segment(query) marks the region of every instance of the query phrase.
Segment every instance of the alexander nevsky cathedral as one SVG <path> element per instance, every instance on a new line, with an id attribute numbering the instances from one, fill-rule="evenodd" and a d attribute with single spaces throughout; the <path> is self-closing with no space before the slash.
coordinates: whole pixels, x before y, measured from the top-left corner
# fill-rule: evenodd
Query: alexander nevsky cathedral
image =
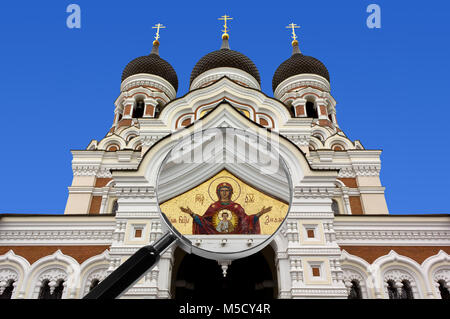
<path id="1" fill-rule="evenodd" d="M 229 261 L 190 254 L 176 244 L 169 247 L 154 265 L 119 298 L 178 299 L 232 296 L 266 299 L 330 298 L 357 299 L 448 299 L 450 286 L 450 215 L 390 215 L 385 198 L 385 187 L 380 183 L 381 150 L 365 148 L 359 140 L 351 141 L 337 121 L 339 109 L 331 91 L 331 77 L 324 63 L 301 52 L 292 23 L 292 48 L 285 47 L 287 59 L 281 62 L 272 79 L 273 94 L 262 93 L 259 70 L 248 57 L 234 48 L 228 34 L 225 15 L 225 30 L 215 50 L 200 58 L 191 71 L 189 91 L 184 96 L 177 96 L 178 74 L 159 52 L 159 24 L 151 53 L 134 59 L 123 68 L 118 96 L 111 111 L 112 126 L 102 139 L 91 141 L 84 150 L 72 150 L 73 181 L 70 185 L 64 214 L 0 214 L 0 299 L 81 299 L 141 247 L 155 242 L 168 231 L 160 211 L 197 247 L 232 247 L 240 239 L 249 248 L 263 238 L 271 240 L 264 248 L 248 256 Z M 209 170 L 200 162 L 194 168 L 181 165 L 172 168 L 169 173 L 159 179 L 160 166 L 178 136 L 188 136 L 200 130 L 223 128 L 279 135 L 279 153 L 289 172 L 289 187 L 272 174 L 262 179 L 250 165 L 231 165 Z M 227 198 L 236 204 L 226 210 L 221 206 Z M 282 192 L 291 187 L 291 197 Z M 163 190 L 157 194 L 158 182 Z"/>

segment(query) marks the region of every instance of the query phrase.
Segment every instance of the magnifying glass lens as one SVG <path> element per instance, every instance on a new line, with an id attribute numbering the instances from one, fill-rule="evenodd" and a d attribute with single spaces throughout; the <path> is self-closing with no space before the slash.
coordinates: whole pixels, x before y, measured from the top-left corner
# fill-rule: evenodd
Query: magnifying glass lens
<path id="1" fill-rule="evenodd" d="M 277 135 L 271 134 L 260 136 L 252 132 L 227 128 L 206 130 L 192 134 L 178 140 L 161 165 L 158 177 L 157 194 L 159 207 L 165 221 L 180 234 L 182 246 L 186 250 L 210 259 L 233 259 L 245 257 L 263 248 L 280 228 L 288 213 L 291 200 L 291 189 L 290 178 L 286 165 L 280 155 Z"/>

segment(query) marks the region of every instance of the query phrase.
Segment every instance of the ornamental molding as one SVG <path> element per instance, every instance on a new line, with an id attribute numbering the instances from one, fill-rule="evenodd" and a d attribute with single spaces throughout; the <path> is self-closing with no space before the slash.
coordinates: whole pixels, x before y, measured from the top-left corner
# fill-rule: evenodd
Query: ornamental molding
<path id="1" fill-rule="evenodd" d="M 442 230 L 432 230 L 414 229 L 408 230 L 402 229 L 401 225 L 398 226 L 399 229 L 390 230 L 380 229 L 358 230 L 356 224 L 353 230 L 341 230 L 335 223 L 334 228 L 336 235 L 336 240 L 339 245 L 375 245 L 386 244 L 419 245 L 427 246 L 436 245 L 450 245 L 450 231 Z"/>
<path id="2" fill-rule="evenodd" d="M 303 87 L 310 88 L 314 88 L 323 92 L 321 97 L 326 97 L 326 95 L 330 95 L 329 93 L 331 89 L 329 83 L 326 79 L 321 76 L 313 74 L 300 74 L 298 75 L 292 76 L 280 83 L 275 90 L 274 96 L 280 98 L 285 97 L 282 95 L 289 94 L 288 92 L 294 89 L 299 88 L 299 89 Z M 293 95 L 297 92 L 292 92 Z"/>
<path id="3" fill-rule="evenodd" d="M 333 289 L 327 288 L 317 289 L 303 288 L 293 288 L 291 289 L 292 297 L 298 297 L 302 296 L 303 297 L 318 296 L 322 298 L 329 296 L 340 297 L 347 297 L 347 289 L 345 288 L 337 288 Z"/>
<path id="4" fill-rule="evenodd" d="M 333 220 L 334 218 L 334 213 L 331 212 L 331 209 L 330 212 L 294 212 L 290 211 L 288 217 L 292 219 L 328 219 Z"/>
<path id="5" fill-rule="evenodd" d="M 147 147 L 151 147 L 152 146 L 158 141 L 164 137 L 164 135 L 141 135 L 142 139 L 142 145 Z"/>
<path id="6" fill-rule="evenodd" d="M 128 98 L 128 91 L 135 87 L 150 87 L 154 90 L 146 89 L 153 93 L 151 97 L 155 98 L 159 96 L 158 92 L 154 92 L 155 89 L 164 92 L 169 99 L 174 99 L 176 96 L 176 92 L 173 86 L 166 80 L 159 76 L 152 74 L 143 74 L 139 74 L 133 75 L 124 80 L 124 81 L 121 85 L 121 94 L 124 98 Z"/>
<path id="7" fill-rule="evenodd" d="M 95 176 L 101 178 L 112 178 L 112 175 L 109 168 L 102 168 L 98 165 L 73 165 L 73 175 L 76 176 Z"/>
<path id="8" fill-rule="evenodd" d="M 304 247 L 300 248 L 290 247 L 287 250 L 287 252 L 290 257 L 299 256 L 326 256 L 335 256 L 340 257 L 341 255 L 341 250 L 338 248 L 331 248 L 324 246 L 322 247 L 309 247 L 311 248 Z"/>
<path id="9" fill-rule="evenodd" d="M 197 76 L 193 81 L 190 87 L 191 91 L 195 89 L 200 88 L 218 80 L 224 77 L 226 77 L 233 81 L 237 82 L 241 85 L 243 84 L 249 87 L 260 90 L 260 86 L 258 82 L 248 73 L 239 69 L 234 68 L 230 67 L 219 67 L 207 71 Z"/>
<path id="10" fill-rule="evenodd" d="M 125 198 L 143 198 L 152 199 L 156 198 L 156 195 L 155 188 L 151 186 L 145 187 L 134 186 L 126 187 L 117 187 L 116 185 L 116 193 L 118 197 Z"/>
<path id="11" fill-rule="evenodd" d="M 129 289 L 128 290 L 124 295 L 125 296 L 143 295 L 148 296 L 152 296 L 156 298 L 156 297 L 158 294 L 158 288 L 156 287 L 133 287 Z"/>
<path id="12" fill-rule="evenodd" d="M 17 245 L 22 244 L 33 245 L 54 244 L 93 245 L 109 245 L 112 240 L 115 224 L 111 223 L 105 224 L 101 226 L 86 222 L 85 226 L 86 228 L 75 225 L 70 225 L 70 222 L 62 223 L 47 223 L 38 222 L 34 223 L 5 223 L 0 231 L 0 245 Z"/>
<path id="13" fill-rule="evenodd" d="M 332 198 L 334 194 L 334 188 L 326 187 L 306 187 L 302 186 L 300 187 L 296 186 L 293 193 L 293 197 L 297 199 L 303 199 Z"/>
<path id="14" fill-rule="evenodd" d="M 288 134 L 283 134 L 283 136 L 284 136 L 294 143 L 296 146 L 300 147 L 309 146 L 309 135 L 304 134 L 300 135 Z"/>
<path id="15" fill-rule="evenodd" d="M 363 165 L 357 166 L 353 165 L 352 167 L 341 167 L 338 176 L 340 178 L 353 178 L 357 176 L 379 176 L 380 172 L 381 169 L 379 165 Z M 327 167 L 330 169 L 334 168 L 335 169 L 340 167 Z"/>
<path id="16" fill-rule="evenodd" d="M 152 219 L 159 219 L 161 216 L 159 212 L 135 212 L 137 211 L 129 212 L 122 212 L 118 211 L 116 215 L 117 218 L 136 219 L 141 219 L 143 218 L 151 220 Z"/>

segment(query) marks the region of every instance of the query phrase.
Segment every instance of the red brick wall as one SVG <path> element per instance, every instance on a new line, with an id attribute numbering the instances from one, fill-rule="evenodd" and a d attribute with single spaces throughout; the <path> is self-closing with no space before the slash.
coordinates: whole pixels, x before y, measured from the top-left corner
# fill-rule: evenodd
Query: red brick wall
<path id="1" fill-rule="evenodd" d="M 107 185 L 107 183 L 111 181 L 113 179 L 111 178 L 96 178 L 95 187 L 103 187 Z"/>
<path id="2" fill-rule="evenodd" d="M 99 214 L 101 205 L 102 197 L 100 196 L 93 196 L 91 202 L 89 213 L 90 214 Z"/>
<path id="3" fill-rule="evenodd" d="M 109 246 L 103 246 L 0 246 L 0 255 L 6 254 L 9 250 L 13 250 L 15 254 L 24 257 L 31 264 L 43 257 L 51 255 L 57 251 L 58 249 L 62 251 L 63 254 L 73 257 L 80 264 L 91 257 L 98 255 L 102 253 L 107 249 L 109 249 Z"/>
<path id="4" fill-rule="evenodd" d="M 352 215 L 363 215 L 363 210 L 360 198 L 359 196 L 349 196 L 349 200 L 351 209 Z"/>
<path id="5" fill-rule="evenodd" d="M 441 250 L 445 251 L 448 254 L 450 254 L 450 246 L 340 246 L 341 250 L 345 250 L 349 253 L 357 256 L 365 260 L 370 264 L 374 262 L 378 258 L 382 256 L 387 255 L 393 249 L 397 254 L 401 255 L 406 256 L 414 260 L 420 264 L 426 259 L 431 256 L 435 255 Z"/>
<path id="6" fill-rule="evenodd" d="M 356 188 L 358 187 L 357 183 L 356 178 L 338 178 L 338 180 L 342 181 L 345 185 L 346 186 L 352 188 Z"/>

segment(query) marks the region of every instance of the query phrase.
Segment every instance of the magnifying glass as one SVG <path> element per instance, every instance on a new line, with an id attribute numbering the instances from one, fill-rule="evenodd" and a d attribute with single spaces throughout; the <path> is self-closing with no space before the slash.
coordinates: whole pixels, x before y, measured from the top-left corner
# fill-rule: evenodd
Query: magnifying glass
<path id="1" fill-rule="evenodd" d="M 254 131 L 231 128 L 215 128 L 196 132 L 184 136 L 175 141 L 159 167 L 156 190 L 159 211 L 167 232 L 153 244 L 142 247 L 86 295 L 83 299 L 111 299 L 119 296 L 136 282 L 152 267 L 157 263 L 161 254 L 174 244 L 187 252 L 218 261 L 230 261 L 249 256 L 261 250 L 269 244 L 285 222 L 292 199 L 292 187 L 289 169 L 279 153 L 278 135 L 267 131 L 263 134 Z"/>

